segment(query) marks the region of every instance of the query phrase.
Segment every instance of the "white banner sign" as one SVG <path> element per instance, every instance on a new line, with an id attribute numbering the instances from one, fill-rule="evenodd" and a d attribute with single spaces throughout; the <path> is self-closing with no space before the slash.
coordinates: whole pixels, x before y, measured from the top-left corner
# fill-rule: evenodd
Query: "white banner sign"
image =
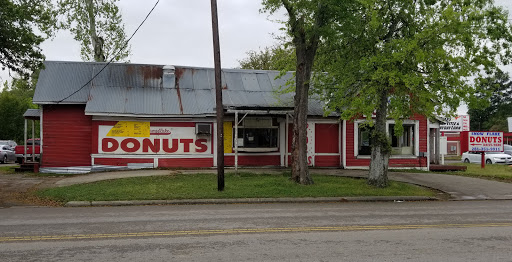
<path id="1" fill-rule="evenodd" d="M 143 127 L 139 133 L 137 128 L 133 133 L 133 128 L 123 133 L 128 134 L 132 133 L 135 135 L 125 136 L 121 136 L 123 130 L 119 131 L 118 125 L 115 127 L 111 125 L 100 125 L 98 132 L 98 153 L 103 154 L 211 154 L 211 140 L 210 136 L 206 137 L 197 137 L 195 133 L 195 127 L 170 127 L 148 126 L 150 132 L 144 132 Z"/>
<path id="2" fill-rule="evenodd" d="M 445 120 L 447 124 L 444 124 L 440 125 L 440 131 L 443 132 L 456 132 L 469 131 L 470 129 L 470 119 L 469 115 L 461 115 L 450 119 L 448 118 Z"/>
<path id="3" fill-rule="evenodd" d="M 469 142 L 468 151 L 491 152 L 503 152 L 503 132 L 469 132 L 468 135 Z"/>

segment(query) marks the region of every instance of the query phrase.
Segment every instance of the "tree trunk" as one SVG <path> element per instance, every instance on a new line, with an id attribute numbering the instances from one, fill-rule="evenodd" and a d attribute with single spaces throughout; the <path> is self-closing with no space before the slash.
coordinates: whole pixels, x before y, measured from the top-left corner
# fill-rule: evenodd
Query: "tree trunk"
<path id="1" fill-rule="evenodd" d="M 87 9 L 89 17 L 89 21 L 90 33 L 91 40 L 94 54 L 94 61 L 99 62 L 104 62 L 105 58 L 103 54 L 103 44 L 104 40 L 100 37 L 97 36 L 96 31 L 95 23 L 94 6 L 93 0 L 87 0 Z"/>
<path id="2" fill-rule="evenodd" d="M 296 45 L 297 60 L 296 77 L 296 93 L 294 99 L 293 135 L 292 146 L 292 179 L 298 183 L 306 185 L 314 184 L 309 172 L 307 157 L 307 123 L 309 83 L 311 75 L 311 66 L 314 61 L 308 61 L 308 59 L 304 37 L 297 38 L 298 45 Z"/>
<path id="3" fill-rule="evenodd" d="M 388 187 L 388 175 L 387 177 L 390 156 L 391 152 L 391 146 L 386 130 L 387 110 L 388 104 L 387 106 L 388 93 L 385 89 L 380 92 L 381 97 L 379 106 L 376 112 L 376 117 L 374 130 L 372 134 L 372 146 L 370 167 L 368 179 L 368 184 L 377 187 Z"/>
<path id="4" fill-rule="evenodd" d="M 300 18 L 295 25 L 294 30 L 295 32 L 293 41 L 296 48 L 296 90 L 294 100 L 293 134 L 292 145 L 292 180 L 304 185 L 309 185 L 314 183 L 309 172 L 307 156 L 307 127 L 308 105 L 308 94 L 310 86 L 310 82 L 313 62 L 317 47 L 317 40 L 311 39 L 309 46 L 304 29 L 304 20 Z"/>

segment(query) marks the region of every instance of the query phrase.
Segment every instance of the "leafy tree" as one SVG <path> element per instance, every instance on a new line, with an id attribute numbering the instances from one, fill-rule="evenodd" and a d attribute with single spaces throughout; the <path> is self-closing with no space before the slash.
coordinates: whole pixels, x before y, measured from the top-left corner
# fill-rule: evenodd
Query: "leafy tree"
<path id="1" fill-rule="evenodd" d="M 240 65 L 240 68 L 245 69 L 270 70 L 287 71 L 291 71 L 295 70 L 295 55 L 294 50 L 290 48 L 286 48 L 286 45 L 275 45 L 277 46 L 267 47 L 262 50 L 256 51 L 252 50 L 247 52 L 247 57 L 243 59 L 238 61 Z"/>
<path id="2" fill-rule="evenodd" d="M 125 61 L 131 53 L 130 48 L 127 44 L 127 38 L 125 33 L 121 15 L 116 4 L 119 0 L 58 0 L 59 12 L 64 17 L 60 25 L 64 28 L 69 30 L 74 35 L 74 39 L 80 42 L 81 46 L 81 58 L 85 61 L 98 61 L 100 62 L 107 61 L 113 58 L 116 61 Z"/>
<path id="3" fill-rule="evenodd" d="M 508 124 L 506 118 L 512 116 L 512 82 L 508 74 L 500 70 L 494 75 L 483 79 L 477 84 L 483 89 L 475 95 L 480 99 L 475 100 L 469 107 L 468 113 L 471 118 L 471 129 L 476 130 L 503 131 L 508 131 Z"/>
<path id="4" fill-rule="evenodd" d="M 25 144 L 24 137 L 24 119 L 23 115 L 27 109 L 32 108 L 34 109 L 38 107 L 32 103 L 32 96 L 33 98 L 35 84 L 37 80 L 38 71 L 35 72 L 31 78 L 14 78 L 9 87 L 7 82 L 4 83 L 4 87 L 0 94 L 0 112 L 4 112 L 0 114 L 0 139 L 3 140 L 14 140 L 19 144 Z M 34 131 L 37 137 L 39 137 L 39 123 L 37 120 Z M 31 125 L 29 125 L 27 132 L 31 135 Z"/>
<path id="5" fill-rule="evenodd" d="M 45 56 L 41 52 L 40 44 L 46 39 L 51 36 L 56 24 L 54 8 L 50 0 L 31 1 L 19 0 L 0 0 L 0 63 L 3 69 L 7 68 L 23 76 L 27 76 L 33 71 L 42 67 Z"/>
<path id="6" fill-rule="evenodd" d="M 318 86 L 322 86 L 321 92 L 331 110 L 341 110 L 343 119 L 352 119 L 364 116 L 373 127 L 372 138 L 371 160 L 368 183 L 375 186 L 384 187 L 388 185 L 387 174 L 391 147 L 389 137 L 386 133 L 386 121 L 389 117 L 396 120 L 395 133 L 399 135 L 403 132 L 402 121 L 416 114 L 427 116 L 442 115 L 445 108 L 455 111 L 461 101 L 471 101 L 477 88 L 470 79 L 481 79 L 486 75 L 495 72 L 500 62 L 508 63 L 512 52 L 511 47 L 512 35 L 506 12 L 502 8 L 493 6 L 493 0 L 418 0 L 414 1 L 392 0 L 361 0 L 358 8 L 352 12 L 360 18 L 349 26 L 342 27 L 332 26 L 337 32 L 328 36 L 325 40 L 325 49 L 319 54 L 318 61 L 324 74 L 318 74 Z"/>
<path id="7" fill-rule="evenodd" d="M 281 8 L 285 8 L 289 19 L 284 24 L 291 38 L 295 53 L 296 58 L 295 71 L 296 76 L 295 81 L 294 113 L 293 118 L 293 133 L 291 159 L 292 159 L 292 180 L 302 184 L 314 184 L 309 172 L 307 162 L 307 135 L 306 131 L 307 125 L 308 101 L 308 95 L 313 64 L 322 34 L 322 30 L 328 23 L 328 9 L 324 2 L 320 0 L 315 1 L 301 0 L 263 0 L 263 10 L 272 14 Z"/>

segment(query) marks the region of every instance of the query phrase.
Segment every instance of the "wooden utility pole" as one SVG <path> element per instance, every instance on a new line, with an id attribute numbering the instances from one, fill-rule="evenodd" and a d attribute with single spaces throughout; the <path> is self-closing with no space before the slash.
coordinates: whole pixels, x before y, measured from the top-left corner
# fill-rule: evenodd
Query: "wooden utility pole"
<path id="1" fill-rule="evenodd" d="M 220 50 L 219 39 L 218 23 L 217 8 L 217 0 L 211 0 L 212 25 L 213 37 L 214 60 L 215 76 L 216 100 L 216 110 L 217 128 L 216 132 L 217 136 L 217 163 L 218 185 L 218 191 L 223 191 L 225 183 L 224 182 L 224 134 L 223 130 L 224 116 L 222 99 L 221 72 Z"/>

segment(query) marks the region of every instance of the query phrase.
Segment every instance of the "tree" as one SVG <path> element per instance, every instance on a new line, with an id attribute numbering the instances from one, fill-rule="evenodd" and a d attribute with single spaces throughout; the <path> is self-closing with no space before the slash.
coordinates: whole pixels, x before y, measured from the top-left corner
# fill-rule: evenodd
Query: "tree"
<path id="1" fill-rule="evenodd" d="M 60 25 L 64 28 L 69 30 L 74 35 L 74 39 L 80 42 L 81 46 L 81 58 L 85 61 L 96 61 L 101 62 L 108 61 L 113 58 L 114 61 L 125 61 L 131 53 L 130 48 L 127 44 L 127 38 L 125 33 L 121 15 L 116 4 L 117 0 L 58 0 L 59 12 L 64 18 Z"/>
<path id="2" fill-rule="evenodd" d="M 329 20 L 327 15 L 329 10 L 326 5 L 326 1 L 318 0 L 314 1 L 302 0 L 263 0 L 263 10 L 272 14 L 282 7 L 286 9 L 288 17 L 288 21 L 284 23 L 288 33 L 291 38 L 292 44 L 295 49 L 296 62 L 295 69 L 295 87 L 292 148 L 291 156 L 292 162 L 292 180 L 304 185 L 313 184 L 313 181 L 309 173 L 307 162 L 307 132 L 308 94 L 309 90 L 313 64 L 323 31 Z"/>
<path id="3" fill-rule="evenodd" d="M 495 72 L 500 62 L 506 63 L 510 62 L 512 36 L 506 13 L 502 8 L 493 6 L 493 0 L 418 0 L 414 1 L 392 0 L 362 0 L 359 7 L 352 12 L 360 18 L 353 23 L 338 30 L 325 39 L 325 48 L 318 56 L 319 71 L 327 73 L 317 75 L 319 90 L 326 100 L 330 109 L 341 111 L 343 118 L 348 120 L 363 117 L 373 126 L 371 160 L 368 183 L 378 187 L 388 186 L 387 174 L 389 159 L 391 152 L 390 139 L 386 132 L 386 120 L 390 118 L 396 120 L 395 133 L 399 135 L 403 132 L 402 121 L 416 114 L 432 118 L 436 115 L 443 115 L 445 109 L 455 111 L 461 101 L 472 101 L 477 88 L 472 83 L 472 79 L 481 79 L 486 75 Z"/>
<path id="4" fill-rule="evenodd" d="M 39 45 L 46 39 L 51 36 L 56 24 L 54 8 L 50 0 L 31 1 L 17 0 L 0 0 L 0 62 L 3 69 L 7 68 L 23 76 L 27 76 L 33 71 L 42 67 L 44 59 L 45 58 Z"/>
<path id="5" fill-rule="evenodd" d="M 39 71 L 37 71 L 29 78 L 14 78 L 9 86 L 7 82 L 4 83 L 4 87 L 2 91 L 0 91 L 0 112 L 5 112 L 0 115 L 0 140 L 14 140 L 19 144 L 25 144 L 24 137 L 24 119 L 23 115 L 27 109 L 31 108 L 34 109 L 38 107 L 32 103 L 33 94 Z M 37 123 L 34 129 L 36 136 L 39 136 L 39 123 Z M 31 124 L 28 127 L 28 133 L 31 133 Z"/>
<path id="6" fill-rule="evenodd" d="M 252 50 L 247 52 L 247 57 L 243 59 L 238 61 L 240 65 L 240 68 L 245 69 L 270 70 L 287 71 L 291 71 L 295 70 L 296 63 L 294 50 L 285 46 L 287 45 L 276 45 L 271 47 L 267 47 L 262 50 L 256 51 Z"/>
<path id="7" fill-rule="evenodd" d="M 512 116 L 512 83 L 508 74 L 500 70 L 492 76 L 487 77 L 476 83 L 481 87 L 481 91 L 475 95 L 479 98 L 468 105 L 469 108 L 468 113 L 471 117 L 471 126 L 473 130 L 505 131 L 508 130 L 508 126 L 506 118 Z"/>

